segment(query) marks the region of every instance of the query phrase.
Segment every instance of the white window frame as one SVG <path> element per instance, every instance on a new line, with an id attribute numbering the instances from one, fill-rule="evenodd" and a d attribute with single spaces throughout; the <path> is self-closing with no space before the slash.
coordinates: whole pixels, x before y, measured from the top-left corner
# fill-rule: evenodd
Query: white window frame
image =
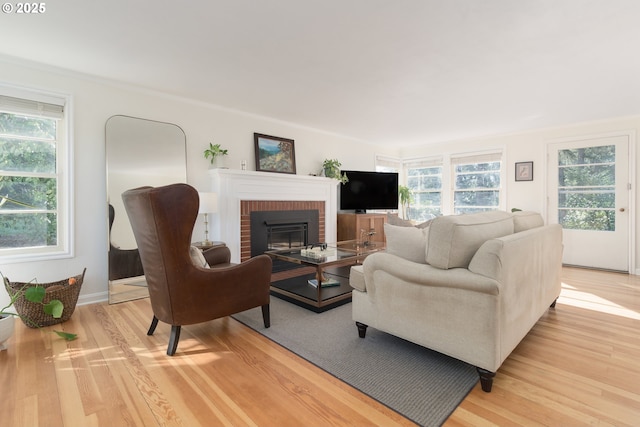
<path id="1" fill-rule="evenodd" d="M 57 202 L 57 245 L 49 246 L 22 248 L 0 248 L 0 263 L 14 263 L 66 258 L 74 257 L 74 237 L 73 226 L 74 222 L 73 153 L 73 135 L 72 130 L 73 104 L 71 95 L 56 93 L 43 90 L 26 88 L 10 85 L 0 84 L 0 95 L 35 102 L 42 110 L 42 115 L 47 115 L 47 105 L 57 105 L 63 107 L 63 117 L 59 119 L 57 129 L 56 156 Z M 11 113 L 38 115 L 26 107 L 23 111 L 19 107 L 11 108 Z"/>
<path id="2" fill-rule="evenodd" d="M 440 210 L 443 214 L 446 210 L 446 205 L 445 201 L 448 200 L 447 189 L 447 166 L 443 160 L 443 156 L 435 156 L 431 157 L 422 157 L 403 160 L 402 171 L 403 178 L 405 185 L 409 182 L 408 171 L 409 168 L 434 167 L 440 167 L 442 171 L 441 178 L 440 197 Z"/>
<path id="3" fill-rule="evenodd" d="M 454 214 L 455 210 L 455 198 L 454 196 L 456 191 L 455 186 L 455 166 L 458 164 L 482 163 L 492 161 L 501 161 L 500 174 L 500 186 L 498 187 L 499 197 L 499 204 L 495 209 L 504 210 L 506 205 L 505 188 L 506 177 L 505 164 L 505 149 L 495 149 L 478 152 L 469 152 L 452 154 L 449 158 L 448 166 L 449 170 L 448 176 L 449 180 L 448 205 L 448 214 Z"/>

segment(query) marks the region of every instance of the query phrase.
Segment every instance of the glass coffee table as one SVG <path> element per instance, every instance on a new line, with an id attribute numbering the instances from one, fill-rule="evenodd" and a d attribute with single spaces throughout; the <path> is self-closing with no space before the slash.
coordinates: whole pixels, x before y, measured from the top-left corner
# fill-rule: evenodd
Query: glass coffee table
<path id="1" fill-rule="evenodd" d="M 351 266 L 361 263 L 369 254 L 386 249 L 383 243 L 373 242 L 363 245 L 356 240 L 351 240 L 330 244 L 318 245 L 266 251 L 265 253 L 273 259 L 315 268 L 315 273 L 303 274 L 271 283 L 271 294 L 275 296 L 316 312 L 322 312 L 351 301 L 351 288 L 349 284 L 349 274 Z"/>

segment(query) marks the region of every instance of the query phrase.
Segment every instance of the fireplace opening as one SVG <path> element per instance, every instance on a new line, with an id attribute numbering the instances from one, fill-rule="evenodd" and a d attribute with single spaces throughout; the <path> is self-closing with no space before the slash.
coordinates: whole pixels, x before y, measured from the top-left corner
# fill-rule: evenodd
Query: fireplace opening
<path id="1" fill-rule="evenodd" d="M 291 223 L 287 222 L 283 223 L 275 222 L 265 222 L 267 235 L 267 250 L 290 249 L 288 248 L 304 246 L 308 244 L 308 223 L 306 222 Z"/>
<path id="2" fill-rule="evenodd" d="M 250 236 L 251 256 L 257 256 L 268 250 L 285 249 L 319 243 L 319 210 L 292 210 L 290 211 L 251 211 L 250 216 Z M 295 264 L 274 260 L 273 267 L 274 272 L 281 271 L 299 266 Z"/>

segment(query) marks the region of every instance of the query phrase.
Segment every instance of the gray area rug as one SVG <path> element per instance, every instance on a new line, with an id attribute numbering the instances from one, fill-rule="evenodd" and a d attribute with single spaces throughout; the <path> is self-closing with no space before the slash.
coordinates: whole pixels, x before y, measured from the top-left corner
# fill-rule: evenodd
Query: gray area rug
<path id="1" fill-rule="evenodd" d="M 316 313 L 273 297 L 271 301 L 271 328 L 264 328 L 260 309 L 253 309 L 234 315 L 234 318 L 286 348 L 422 426 L 439 426 L 443 423 L 478 382 L 478 374 L 473 366 L 369 327 L 365 339 L 359 338 L 355 324 L 351 317 L 351 303 L 336 308 L 322 313 Z"/>

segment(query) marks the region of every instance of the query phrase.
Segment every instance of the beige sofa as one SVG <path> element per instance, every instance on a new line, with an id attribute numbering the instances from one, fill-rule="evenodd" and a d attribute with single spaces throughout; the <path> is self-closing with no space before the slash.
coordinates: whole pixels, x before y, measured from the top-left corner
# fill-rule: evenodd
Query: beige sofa
<path id="1" fill-rule="evenodd" d="M 387 251 L 369 255 L 361 266 L 353 266 L 349 282 L 353 288 L 353 318 L 356 322 L 360 337 L 365 338 L 367 325 L 477 366 L 483 391 L 490 392 L 496 372 L 503 362 L 549 307 L 554 307 L 561 288 L 562 231 L 559 225 L 545 225 L 539 213 L 492 211 L 475 214 L 437 217 L 427 228 L 386 226 Z"/>

